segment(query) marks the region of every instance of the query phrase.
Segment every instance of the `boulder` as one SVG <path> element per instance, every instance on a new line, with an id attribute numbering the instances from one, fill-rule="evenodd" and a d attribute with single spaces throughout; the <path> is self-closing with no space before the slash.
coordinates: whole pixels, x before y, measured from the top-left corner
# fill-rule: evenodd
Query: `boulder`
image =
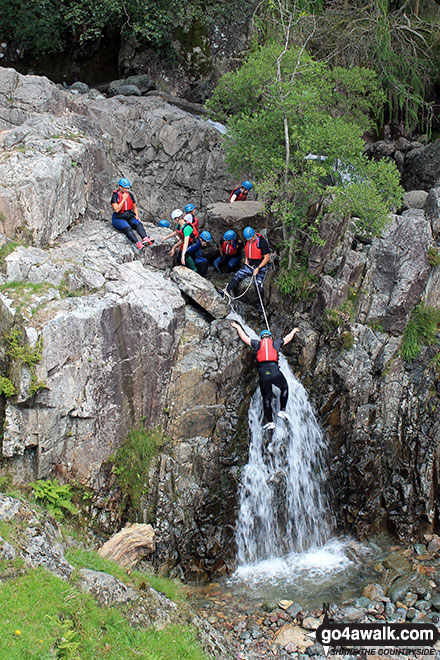
<path id="1" fill-rule="evenodd" d="M 144 557 L 149 555 L 154 552 L 156 547 L 155 538 L 155 533 L 150 524 L 128 523 L 122 530 L 113 536 L 98 550 L 98 554 L 106 559 L 110 559 L 122 566 L 129 567 L 133 567 Z"/>
<path id="2" fill-rule="evenodd" d="M 229 306 L 216 290 L 214 286 L 208 281 L 190 269 L 183 266 L 178 266 L 173 269 L 171 276 L 172 280 L 176 283 L 180 290 L 209 313 L 214 318 L 218 319 L 225 318 L 230 311 Z"/>
<path id="3" fill-rule="evenodd" d="M 421 190 L 413 190 L 405 193 L 403 198 L 404 202 L 404 208 L 408 209 L 412 208 L 423 209 L 425 206 L 428 196 L 428 192 Z"/>
<path id="4" fill-rule="evenodd" d="M 313 641 L 306 637 L 307 632 L 300 626 L 292 623 L 289 623 L 284 625 L 275 633 L 273 643 L 283 648 L 286 644 L 291 643 L 297 647 L 298 651 L 303 652 L 308 647 L 313 645 Z"/>
<path id="5" fill-rule="evenodd" d="M 402 183 L 406 190 L 423 190 L 428 191 L 432 188 L 440 185 L 440 139 L 434 142 L 411 150 L 406 153 L 404 163 L 404 168 L 402 176 Z"/>
<path id="6" fill-rule="evenodd" d="M 256 201 L 242 201 L 231 204 L 227 202 L 218 202 L 207 207 L 207 214 L 206 225 L 217 243 L 227 229 L 234 229 L 241 237 L 243 229 L 247 226 L 252 226 L 256 231 L 260 232 L 262 228 L 266 226 L 267 221 L 264 217 L 264 207 L 263 203 Z"/>

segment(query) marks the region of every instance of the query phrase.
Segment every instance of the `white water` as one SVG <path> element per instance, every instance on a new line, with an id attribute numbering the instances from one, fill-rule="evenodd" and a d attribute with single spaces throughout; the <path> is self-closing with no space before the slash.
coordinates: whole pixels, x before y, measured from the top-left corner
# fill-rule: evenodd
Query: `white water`
<path id="1" fill-rule="evenodd" d="M 324 492 L 325 472 L 323 465 L 325 442 L 304 388 L 291 371 L 285 358 L 280 354 L 280 367 L 289 384 L 289 396 L 287 408 L 289 421 L 277 418 L 276 414 L 279 409 L 279 394 L 273 402 L 274 418 L 276 430 L 272 432 L 262 432 L 263 412 L 261 395 L 258 387 L 251 400 L 249 411 L 250 442 L 248 463 L 242 471 L 239 493 L 239 511 L 236 528 L 236 538 L 239 568 L 234 576 L 246 579 L 251 574 L 255 577 L 289 575 L 301 566 L 305 569 L 308 561 L 310 570 L 334 570 L 337 566 L 340 570 L 347 560 L 340 547 L 322 548 L 330 536 L 329 513 Z M 251 329 L 244 325 L 242 319 L 235 315 L 251 337 L 256 336 Z"/>

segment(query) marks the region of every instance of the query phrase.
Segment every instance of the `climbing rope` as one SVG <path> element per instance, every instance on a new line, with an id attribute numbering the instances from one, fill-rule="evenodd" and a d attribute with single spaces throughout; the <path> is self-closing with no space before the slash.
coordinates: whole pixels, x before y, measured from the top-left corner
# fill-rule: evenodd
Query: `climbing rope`
<path id="1" fill-rule="evenodd" d="M 221 290 L 227 300 L 232 310 L 232 303 L 245 295 L 248 291 L 252 285 L 253 281 L 255 284 L 260 304 L 266 324 L 266 328 L 270 331 L 270 327 L 263 302 L 259 288 L 256 279 L 256 277 L 253 273 L 250 282 L 246 289 L 240 295 L 235 297 L 230 294 L 227 290 L 227 285 Z"/>
<path id="2" fill-rule="evenodd" d="M 261 308 L 262 310 L 266 325 L 267 330 L 270 332 L 270 328 L 265 309 L 261 295 L 256 279 L 255 275 L 253 275 L 252 280 L 254 280 L 260 303 Z"/>

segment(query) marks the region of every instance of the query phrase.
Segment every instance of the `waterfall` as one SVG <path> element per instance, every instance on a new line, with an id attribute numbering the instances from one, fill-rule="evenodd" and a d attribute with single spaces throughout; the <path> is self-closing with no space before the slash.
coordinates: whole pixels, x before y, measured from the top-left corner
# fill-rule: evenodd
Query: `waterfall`
<path id="1" fill-rule="evenodd" d="M 280 354 L 279 365 L 289 385 L 289 396 L 287 408 L 288 420 L 277 419 L 276 414 L 279 409 L 279 395 L 273 399 L 274 419 L 277 428 L 272 432 L 262 432 L 263 416 L 262 398 L 258 387 L 251 400 L 249 411 L 250 444 L 248 462 L 242 472 L 239 489 L 239 510 L 236 527 L 236 538 L 239 565 L 252 564 L 265 559 L 279 557 L 293 552 L 298 553 L 321 545 L 327 541 L 330 535 L 327 504 L 323 489 L 325 476 L 323 461 L 325 442 L 304 388 L 291 371 L 285 358 Z M 255 334 L 235 313 L 232 317 L 237 319 L 253 339 Z"/>

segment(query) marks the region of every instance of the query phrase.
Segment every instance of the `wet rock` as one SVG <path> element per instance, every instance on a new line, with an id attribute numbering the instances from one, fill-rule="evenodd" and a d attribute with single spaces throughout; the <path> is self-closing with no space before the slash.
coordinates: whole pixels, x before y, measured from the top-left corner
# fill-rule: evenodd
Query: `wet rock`
<path id="1" fill-rule="evenodd" d="M 415 608 L 411 607 L 407 610 L 406 616 L 407 620 L 411 621 L 416 618 L 417 614 L 417 610 Z"/>
<path id="2" fill-rule="evenodd" d="M 440 591 L 437 591 L 433 593 L 431 602 L 432 606 L 436 611 L 440 611 Z"/>
<path id="3" fill-rule="evenodd" d="M 421 543 L 415 543 L 413 547 L 416 554 L 419 555 L 424 555 L 426 552 L 426 545 Z"/>
<path id="4" fill-rule="evenodd" d="M 423 612 L 428 612 L 431 608 L 431 604 L 429 601 L 423 600 L 419 600 L 421 601 L 416 601 L 415 605 L 414 603 L 415 608 Z"/>
<path id="5" fill-rule="evenodd" d="M 370 599 L 364 596 L 361 597 L 357 598 L 356 598 L 354 602 L 355 607 L 363 608 L 363 609 L 367 608 L 367 609 L 372 606 Z"/>
<path id="6" fill-rule="evenodd" d="M 363 596 L 372 601 L 382 600 L 380 599 L 385 595 L 384 590 L 382 586 L 378 584 L 372 584 L 365 586 L 362 592 Z"/>
<path id="7" fill-rule="evenodd" d="M 429 542 L 427 547 L 427 551 L 430 553 L 436 553 L 440 551 L 440 538 L 438 535 L 434 534 Z"/>
<path id="8" fill-rule="evenodd" d="M 428 145 L 411 150 L 405 155 L 404 170 L 402 178 L 402 183 L 406 190 L 428 190 L 438 184 L 440 180 L 440 139 Z"/>
<path id="9" fill-rule="evenodd" d="M 404 599 L 411 588 L 411 579 L 404 577 L 399 578 L 388 588 L 387 595 L 394 604 Z"/>
<path id="10" fill-rule="evenodd" d="M 321 625 L 322 621 L 322 620 L 312 616 L 306 616 L 302 621 L 302 627 L 306 629 L 307 630 L 315 630 Z"/>
<path id="11" fill-rule="evenodd" d="M 382 562 L 383 566 L 388 569 L 391 569 L 397 573 L 402 574 L 410 569 L 410 564 L 407 558 L 400 553 L 398 551 L 387 556 Z"/>
<path id="12" fill-rule="evenodd" d="M 284 648 L 286 644 L 290 642 L 296 645 L 298 651 L 303 651 L 314 642 L 304 636 L 307 634 L 301 626 L 290 623 L 286 624 L 275 633 L 274 638 L 274 644 L 275 644 Z"/>

